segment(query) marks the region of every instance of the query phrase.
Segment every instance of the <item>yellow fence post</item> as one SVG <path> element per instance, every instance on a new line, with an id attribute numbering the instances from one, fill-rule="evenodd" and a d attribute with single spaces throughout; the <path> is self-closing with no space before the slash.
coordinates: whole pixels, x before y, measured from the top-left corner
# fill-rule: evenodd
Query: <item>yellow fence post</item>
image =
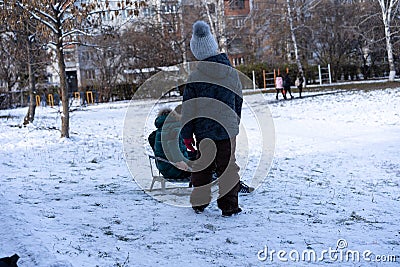
<path id="1" fill-rule="evenodd" d="M 263 71 L 263 75 L 264 89 L 266 89 L 266 73 L 264 69 Z"/>
<path id="2" fill-rule="evenodd" d="M 48 101 L 50 106 L 53 107 L 54 105 L 54 98 L 52 94 L 48 94 Z"/>
<path id="3" fill-rule="evenodd" d="M 95 103 L 94 102 L 93 95 L 92 91 L 87 91 L 86 94 L 86 96 L 88 104 L 90 103 L 91 104 Z"/>
<path id="4" fill-rule="evenodd" d="M 36 95 L 36 106 L 40 106 L 40 96 L 38 95 Z"/>

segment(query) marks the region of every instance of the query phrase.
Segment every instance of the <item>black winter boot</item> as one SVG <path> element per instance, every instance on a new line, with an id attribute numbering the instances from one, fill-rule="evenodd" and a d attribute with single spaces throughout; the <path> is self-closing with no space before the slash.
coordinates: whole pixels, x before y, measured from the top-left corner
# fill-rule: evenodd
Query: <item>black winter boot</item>
<path id="1" fill-rule="evenodd" d="M 192 208 L 195 212 L 195 213 L 199 214 L 203 212 L 204 212 L 205 208 L 209 205 L 203 205 L 199 206 L 193 206 Z"/>
<path id="2" fill-rule="evenodd" d="M 222 211 L 222 216 L 227 217 L 231 217 L 231 216 L 239 213 L 243 210 L 239 207 L 237 209 L 228 211 Z"/>

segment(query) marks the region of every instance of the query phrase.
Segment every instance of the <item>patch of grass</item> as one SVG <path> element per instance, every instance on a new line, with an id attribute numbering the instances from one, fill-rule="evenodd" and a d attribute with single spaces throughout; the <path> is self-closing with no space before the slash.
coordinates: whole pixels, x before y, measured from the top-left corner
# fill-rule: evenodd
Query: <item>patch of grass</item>
<path id="1" fill-rule="evenodd" d="M 225 242 L 229 244 L 238 244 L 238 242 L 231 240 L 233 239 L 227 238 L 226 238 Z"/>
<path id="2" fill-rule="evenodd" d="M 113 232 L 111 230 L 107 230 L 103 232 L 105 233 L 103 234 L 108 235 L 113 235 Z"/>
<path id="3" fill-rule="evenodd" d="M 380 223 L 377 221 L 371 221 L 365 218 L 360 215 L 359 215 L 354 211 L 353 211 L 350 216 L 349 218 L 339 220 L 338 223 L 341 224 L 350 225 L 354 223 L 364 223 L 373 224 Z"/>
<path id="4" fill-rule="evenodd" d="M 205 228 L 211 231 L 215 232 L 217 230 L 215 226 L 211 224 L 205 224 L 204 227 Z"/>
<path id="5" fill-rule="evenodd" d="M 364 222 L 367 220 L 361 216 L 357 214 L 355 214 L 357 213 L 353 211 L 350 216 L 350 220 L 353 221 L 359 221 Z"/>
<path id="6" fill-rule="evenodd" d="M 11 119 L 18 118 L 20 117 L 13 115 L 9 114 L 7 115 L 0 115 L 0 119 L 4 119 L 8 120 Z"/>
<path id="7" fill-rule="evenodd" d="M 129 238 L 124 236 L 119 235 L 117 236 L 118 240 L 126 242 L 130 240 Z"/>

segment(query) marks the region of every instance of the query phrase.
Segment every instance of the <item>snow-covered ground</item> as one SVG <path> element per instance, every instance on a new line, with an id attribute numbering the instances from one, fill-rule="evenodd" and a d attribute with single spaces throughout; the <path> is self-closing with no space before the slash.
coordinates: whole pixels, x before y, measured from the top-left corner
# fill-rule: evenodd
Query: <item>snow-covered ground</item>
<path id="1" fill-rule="evenodd" d="M 254 193 L 239 197 L 244 213 L 224 219 L 214 203 L 202 214 L 195 214 L 189 207 L 177 207 L 154 200 L 135 183 L 128 169 L 123 150 L 123 129 L 128 102 L 94 105 L 71 113 L 71 139 L 59 139 L 60 133 L 52 128 L 60 126 L 60 117 L 55 109 L 38 107 L 34 124 L 24 128 L 12 127 L 21 123 L 27 109 L 0 110 L 0 258 L 17 253 L 20 257 L 19 266 L 218 266 L 322 266 L 400 266 L 400 88 L 365 92 L 354 91 L 276 102 L 273 94 L 266 95 L 266 101 L 260 101 L 260 95 L 245 96 L 245 100 L 257 112 L 263 112 L 267 104 L 272 113 L 275 126 L 276 142 L 275 156 L 270 172 L 264 174 L 264 180 Z M 151 102 L 137 101 L 131 108 L 138 112 L 134 119 L 140 130 L 146 120 L 153 121 L 143 110 Z M 137 167 L 150 175 L 149 167 L 137 163 Z M 146 141 L 142 138 L 135 143 L 139 146 Z M 312 250 L 318 255 L 314 260 Z M 306 260 L 311 254 L 311 263 Z"/>

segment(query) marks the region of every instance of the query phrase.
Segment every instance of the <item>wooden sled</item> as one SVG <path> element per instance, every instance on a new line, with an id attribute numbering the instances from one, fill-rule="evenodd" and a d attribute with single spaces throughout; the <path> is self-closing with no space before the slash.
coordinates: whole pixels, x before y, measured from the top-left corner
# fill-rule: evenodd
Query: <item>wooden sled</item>
<path id="1" fill-rule="evenodd" d="M 159 171 L 157 168 L 158 161 L 161 161 L 169 163 L 173 165 L 175 164 L 173 163 L 172 163 L 165 159 L 153 156 L 154 155 L 148 155 L 150 166 L 151 171 L 152 179 L 151 185 L 149 191 L 153 191 L 154 186 L 156 182 L 160 182 L 161 184 L 161 189 L 162 193 L 166 193 L 166 189 L 175 191 L 189 191 L 188 189 L 191 187 L 190 182 L 190 178 L 184 179 L 168 179 L 163 176 Z M 182 184 L 182 186 L 174 187 L 166 187 L 166 182 Z M 187 192 L 186 193 L 183 194 L 187 194 Z M 186 190 L 181 190 L 184 189 Z"/>

